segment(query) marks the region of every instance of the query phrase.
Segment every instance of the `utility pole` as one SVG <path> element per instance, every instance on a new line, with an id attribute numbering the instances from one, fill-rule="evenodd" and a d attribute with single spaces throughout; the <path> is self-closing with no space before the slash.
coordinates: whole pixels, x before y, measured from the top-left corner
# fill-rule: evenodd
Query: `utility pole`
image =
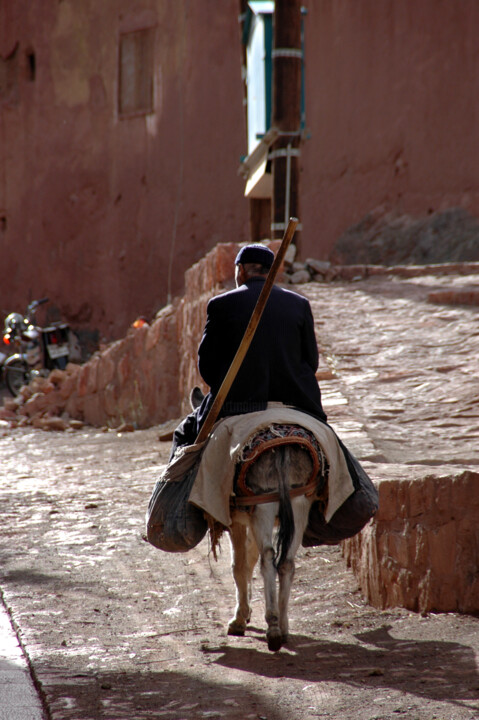
<path id="1" fill-rule="evenodd" d="M 301 134 L 301 77 L 302 59 L 301 36 L 301 0 L 276 0 L 274 13 L 273 48 L 272 54 L 273 64 L 273 78 L 272 127 L 276 127 L 280 134 L 271 149 L 273 184 L 273 200 L 271 210 L 271 238 L 282 238 L 290 216 L 301 219 L 299 203 L 299 161 Z M 300 234 L 297 230 L 294 240 L 298 253 L 300 250 Z"/>

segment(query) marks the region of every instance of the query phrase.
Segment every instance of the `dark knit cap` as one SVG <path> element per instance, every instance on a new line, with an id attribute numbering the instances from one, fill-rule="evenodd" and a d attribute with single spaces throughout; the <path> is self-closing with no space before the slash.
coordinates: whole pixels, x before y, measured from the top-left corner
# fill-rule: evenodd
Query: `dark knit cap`
<path id="1" fill-rule="evenodd" d="M 274 253 L 266 246 L 258 244 L 251 244 L 253 245 L 248 245 L 242 248 L 237 255 L 235 261 L 235 265 L 251 263 L 260 264 L 268 269 L 272 266 L 274 259 Z"/>

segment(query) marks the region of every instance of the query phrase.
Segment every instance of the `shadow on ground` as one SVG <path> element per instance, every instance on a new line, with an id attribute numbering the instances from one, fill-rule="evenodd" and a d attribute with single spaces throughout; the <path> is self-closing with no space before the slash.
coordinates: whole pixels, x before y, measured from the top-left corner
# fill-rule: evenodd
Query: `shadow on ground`
<path id="1" fill-rule="evenodd" d="M 283 676 L 312 683 L 334 681 L 357 687 L 387 687 L 438 701 L 446 700 L 479 712 L 479 704 L 471 708 L 470 702 L 478 699 L 479 678 L 473 649 L 453 642 L 435 641 L 418 641 L 393 638 L 390 633 L 391 626 L 387 626 L 355 635 L 360 644 L 320 641 L 298 635 L 291 636 L 287 647 L 288 653 L 266 656 L 260 649 L 224 647 L 218 649 L 219 657 L 214 661 L 224 666 L 271 677 Z"/>

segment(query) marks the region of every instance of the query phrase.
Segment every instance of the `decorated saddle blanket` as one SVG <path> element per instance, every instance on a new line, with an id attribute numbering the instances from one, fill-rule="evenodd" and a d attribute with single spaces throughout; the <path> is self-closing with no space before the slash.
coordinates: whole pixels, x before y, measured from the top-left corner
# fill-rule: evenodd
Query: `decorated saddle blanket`
<path id="1" fill-rule="evenodd" d="M 280 497 L 275 479 L 272 487 L 262 486 L 260 491 L 257 485 L 253 488 L 248 484 L 248 471 L 264 451 L 284 445 L 295 445 L 308 452 L 311 462 L 311 468 L 308 481 L 304 483 L 305 477 L 294 479 L 289 489 L 291 497 L 303 494 L 322 501 L 325 505 L 327 492 L 328 463 L 319 443 L 313 434 L 300 425 L 294 424 L 274 424 L 257 431 L 243 448 L 241 455 L 241 464 L 236 466 L 234 485 L 235 495 L 232 499 L 232 504 L 236 507 L 248 509 L 259 503 L 277 501 Z"/>
<path id="2" fill-rule="evenodd" d="M 235 496 L 234 489 L 235 468 L 238 462 L 244 460 L 257 433 L 264 428 L 270 435 L 275 425 L 299 425 L 313 434 L 326 458 L 328 467 L 328 481 L 327 503 L 324 513 L 325 521 L 329 521 L 337 510 L 354 491 L 354 486 L 345 458 L 335 434 L 330 427 L 311 416 L 279 403 L 269 403 L 267 409 L 263 411 L 228 417 L 219 421 L 215 426 L 203 450 L 197 474 L 190 494 L 189 501 L 206 512 L 218 522 L 227 527 L 231 525 L 230 499 Z"/>

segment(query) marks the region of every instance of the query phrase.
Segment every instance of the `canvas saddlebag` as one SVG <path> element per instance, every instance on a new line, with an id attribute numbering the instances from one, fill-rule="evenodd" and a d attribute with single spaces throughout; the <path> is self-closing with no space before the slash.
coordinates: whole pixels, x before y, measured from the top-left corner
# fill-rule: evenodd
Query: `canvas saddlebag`
<path id="1" fill-rule="evenodd" d="M 338 438 L 340 445 L 345 457 L 355 490 L 338 509 L 328 523 L 326 522 L 319 502 L 314 502 L 310 509 L 307 527 L 303 535 L 302 544 L 305 548 L 320 545 L 334 545 L 359 533 L 378 510 L 379 504 L 379 498 L 377 489 L 358 460 Z"/>
<path id="2" fill-rule="evenodd" d="M 201 446 L 193 445 L 182 449 L 180 453 L 173 458 L 154 487 L 149 503 L 146 515 L 146 538 L 148 542 L 157 548 L 168 552 L 186 552 L 196 546 L 203 538 L 207 532 L 208 526 L 202 510 L 188 501 L 196 476 L 201 457 Z"/>

